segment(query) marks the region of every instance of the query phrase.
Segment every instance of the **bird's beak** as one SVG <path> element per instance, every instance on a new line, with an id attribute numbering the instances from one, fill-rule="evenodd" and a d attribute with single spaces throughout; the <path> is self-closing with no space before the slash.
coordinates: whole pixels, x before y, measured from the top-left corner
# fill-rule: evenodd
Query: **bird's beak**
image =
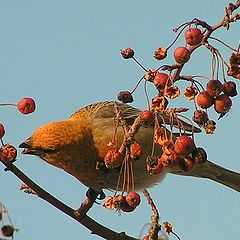
<path id="1" fill-rule="evenodd" d="M 31 145 L 26 142 L 28 141 L 21 143 L 19 146 L 19 148 L 24 148 L 24 151 L 23 149 L 22 154 L 25 154 L 36 155 L 36 153 L 34 149 L 32 149 Z"/>

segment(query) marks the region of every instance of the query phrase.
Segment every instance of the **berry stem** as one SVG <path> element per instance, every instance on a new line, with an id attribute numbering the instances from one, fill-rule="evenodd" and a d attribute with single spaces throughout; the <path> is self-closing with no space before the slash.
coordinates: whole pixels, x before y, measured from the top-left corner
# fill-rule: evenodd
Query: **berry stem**
<path id="1" fill-rule="evenodd" d="M 188 23 L 185 23 L 181 25 L 177 28 L 173 29 L 174 32 L 176 32 L 180 29 L 179 28 L 183 27 L 174 39 L 172 43 L 166 48 L 167 50 L 173 46 L 183 31 L 187 26 L 190 26 L 188 25 L 192 23 L 190 22 L 186 22 Z"/>
<path id="2" fill-rule="evenodd" d="M 211 79 L 207 76 L 199 75 L 194 75 L 191 77 L 196 78 L 201 78 L 205 79 L 209 81 Z M 196 81 L 195 79 L 194 81 Z"/>
<path id="3" fill-rule="evenodd" d="M 131 179 L 132 187 L 131 191 L 134 192 L 135 190 L 135 185 L 134 170 L 132 160 L 129 165 L 130 165 L 130 169 Z"/>
<path id="4" fill-rule="evenodd" d="M 222 56 L 218 50 L 216 50 L 216 53 L 220 58 L 226 67 L 228 68 L 229 66 L 225 60 L 224 60 Z"/>
<path id="5" fill-rule="evenodd" d="M 198 109 L 196 101 L 196 95 L 193 100 L 194 102 L 194 106 L 196 111 Z"/>
<path id="6" fill-rule="evenodd" d="M 114 192 L 114 196 L 116 196 L 118 191 L 119 191 L 121 178 L 122 176 L 123 170 L 125 165 L 123 160 L 122 166 L 121 164 L 120 172 L 119 172 L 117 184 L 115 194 Z"/>
<path id="7" fill-rule="evenodd" d="M 189 118 L 185 116 L 180 114 L 176 114 L 176 117 L 179 118 L 180 117 L 185 119 L 190 122 L 190 124 L 192 127 L 191 134 L 192 132 L 192 138 L 194 138 L 194 134 L 195 130 L 194 128 L 195 128 L 193 123 Z M 183 122 L 181 120 L 180 118 L 180 122 Z M 185 130 L 184 126 L 183 127 Z"/>
<path id="8" fill-rule="evenodd" d="M 1 106 L 12 106 L 16 107 L 17 105 L 18 104 L 5 103 L 6 104 L 3 103 L 1 104 L 0 105 Z"/>
<path id="9" fill-rule="evenodd" d="M 146 99 L 148 108 L 150 111 L 150 102 L 147 90 L 147 81 L 145 81 L 144 84 L 144 92 Z"/>
<path id="10" fill-rule="evenodd" d="M 212 36 L 209 36 L 209 39 L 212 39 L 219 42 L 225 46 L 226 47 L 235 52 L 237 52 L 237 50 L 232 47 L 221 40 Z"/>
<path id="11" fill-rule="evenodd" d="M 172 231 L 171 233 L 179 240 L 181 240 L 179 236 L 174 232 Z"/>
<path id="12" fill-rule="evenodd" d="M 131 92 L 132 95 L 136 90 L 140 84 L 141 82 L 144 78 L 144 76 L 142 76 L 137 83 L 134 88 Z"/>
<path id="13" fill-rule="evenodd" d="M 195 75 L 193 76 L 187 76 L 183 75 L 181 76 L 180 76 L 178 80 L 182 80 L 191 81 L 200 93 L 199 87 L 198 89 L 198 84 L 201 88 L 203 92 L 204 90 L 204 88 L 202 84 L 198 81 L 193 78 L 199 77 L 204 78 L 208 80 L 211 80 L 206 76 Z"/>
<path id="14" fill-rule="evenodd" d="M 125 192 L 129 193 L 130 191 L 130 184 L 131 177 L 130 173 L 131 175 L 130 170 L 129 162 L 130 160 L 131 162 L 130 157 L 128 153 L 128 158 L 126 162 L 126 166 L 127 176 L 127 191 Z"/>
<path id="15" fill-rule="evenodd" d="M 6 215 L 8 219 L 9 224 L 12 226 L 13 226 L 13 224 L 10 217 L 9 213 L 6 207 L 0 202 L 0 211 L 2 214 L 6 214 Z M 4 221 L 3 216 L 1 220 L 2 224 L 4 224 Z"/>
<path id="16" fill-rule="evenodd" d="M 194 22 L 192 21 L 188 22 L 183 23 L 179 26 L 173 29 L 174 32 L 176 32 L 181 28 L 183 27 L 183 29 L 187 26 L 188 26 Z"/>
<path id="17" fill-rule="evenodd" d="M 176 113 L 173 113 L 174 119 L 175 117 L 177 124 L 177 128 L 178 126 L 180 137 L 182 134 L 182 129 L 185 135 L 185 129 L 182 123 L 178 118 Z"/>
<path id="18" fill-rule="evenodd" d="M 218 52 L 217 49 L 214 53 L 214 54 L 216 57 L 216 79 L 220 79 L 218 78 L 219 74 L 219 70 L 220 66 L 218 54 L 216 53 Z"/>
<path id="19" fill-rule="evenodd" d="M 221 58 L 221 66 L 223 79 L 224 82 L 227 82 L 224 69 L 224 65 L 225 63 L 223 59 L 222 58 L 223 57 L 219 57 Z"/>
<path id="20" fill-rule="evenodd" d="M 128 162 L 127 158 L 127 154 L 126 153 L 124 160 L 123 165 L 124 163 L 123 174 L 123 183 L 121 192 L 127 191 L 126 183 L 127 181 L 127 160 Z"/>
<path id="21" fill-rule="evenodd" d="M 215 79 L 214 78 L 216 67 L 216 54 L 215 56 L 214 52 L 212 52 L 212 75 L 211 79 Z"/>
<path id="22" fill-rule="evenodd" d="M 138 60 L 134 57 L 131 58 L 143 69 L 143 70 L 147 72 L 148 71 Z"/>

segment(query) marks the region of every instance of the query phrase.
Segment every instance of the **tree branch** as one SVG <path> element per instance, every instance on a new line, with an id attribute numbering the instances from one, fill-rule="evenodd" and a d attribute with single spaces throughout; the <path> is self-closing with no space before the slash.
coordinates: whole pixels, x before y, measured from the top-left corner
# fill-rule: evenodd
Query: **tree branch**
<path id="1" fill-rule="evenodd" d="M 147 199 L 148 203 L 151 207 L 153 212 L 153 214 L 151 218 L 152 222 L 152 224 L 149 230 L 149 240 L 157 240 L 158 238 L 158 234 L 161 229 L 161 225 L 158 223 L 159 219 L 159 214 L 156 206 L 153 201 L 153 200 L 150 195 L 146 189 L 144 189 L 143 192 L 144 195 Z"/>
<path id="2" fill-rule="evenodd" d="M 22 181 L 29 187 L 41 198 L 53 206 L 72 218 L 90 230 L 92 233 L 97 235 L 105 239 L 110 240 L 136 240 L 138 239 L 128 236 L 124 232 L 118 233 L 100 224 L 88 216 L 87 217 L 86 213 L 90 208 L 95 200 L 93 199 L 87 199 L 82 203 L 81 207 L 87 208 L 87 210 L 81 212 L 81 214 L 76 213 L 76 211 L 57 199 L 35 183 L 29 178 L 19 169 L 12 163 L 7 162 L 0 160 L 6 167 L 5 171 L 10 171 L 18 178 Z"/>

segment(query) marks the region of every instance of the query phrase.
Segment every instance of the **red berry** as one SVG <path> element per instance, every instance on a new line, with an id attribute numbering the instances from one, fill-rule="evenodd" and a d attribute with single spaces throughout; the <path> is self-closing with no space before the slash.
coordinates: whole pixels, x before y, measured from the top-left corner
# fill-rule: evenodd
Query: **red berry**
<path id="1" fill-rule="evenodd" d="M 213 97 L 215 97 L 219 95 L 222 91 L 223 90 L 223 86 L 221 82 L 218 80 L 209 80 L 206 86 L 206 89 L 209 95 Z"/>
<path id="2" fill-rule="evenodd" d="M 187 156 L 188 157 L 185 157 L 181 159 L 180 159 L 179 163 L 179 167 L 182 171 L 187 172 L 191 172 L 195 167 L 195 162 L 191 157 Z"/>
<path id="3" fill-rule="evenodd" d="M 227 81 L 229 82 L 225 82 L 223 85 L 223 92 L 227 95 L 231 97 L 233 97 L 237 95 L 238 94 L 236 89 L 236 85 L 235 82 L 231 81 Z"/>
<path id="4" fill-rule="evenodd" d="M 1 228 L 1 232 L 4 237 L 12 237 L 14 233 L 14 229 L 15 230 L 13 226 L 9 225 L 3 225 Z"/>
<path id="5" fill-rule="evenodd" d="M 203 35 L 200 29 L 196 28 L 189 28 L 185 33 L 185 39 L 188 45 L 193 46 L 201 43 L 203 36 Z"/>
<path id="6" fill-rule="evenodd" d="M 171 81 L 169 75 L 164 73 L 159 73 L 157 74 L 156 74 L 154 78 L 153 83 L 156 87 L 156 88 L 161 90 L 165 88 L 165 86 L 171 84 Z"/>
<path id="7" fill-rule="evenodd" d="M 36 106 L 35 102 L 32 98 L 26 97 L 22 99 L 18 102 L 17 107 L 20 112 L 24 114 L 29 114 L 35 111 Z"/>
<path id="8" fill-rule="evenodd" d="M 142 146 L 141 145 L 137 143 L 134 143 L 130 145 L 130 156 L 133 160 L 137 160 L 142 156 L 143 152 Z"/>
<path id="9" fill-rule="evenodd" d="M 129 206 L 134 208 L 138 206 L 139 205 L 141 201 L 140 196 L 137 192 L 131 192 L 127 194 L 125 198 L 127 203 Z"/>
<path id="10" fill-rule="evenodd" d="M 9 144 L 7 144 L 3 145 L 0 149 L 0 159 L 5 162 L 14 162 L 16 159 L 17 153 L 17 149 L 13 146 Z"/>
<path id="11" fill-rule="evenodd" d="M 175 143 L 175 149 L 176 153 L 182 156 L 185 156 L 192 152 L 196 147 L 194 142 L 192 138 L 186 135 L 183 135 L 178 138 L 177 139 Z"/>
<path id="12" fill-rule="evenodd" d="M 5 129 L 3 124 L 1 122 L 0 125 L 0 139 L 4 136 L 5 132 Z"/>
<path id="13" fill-rule="evenodd" d="M 107 168 L 114 168 L 119 167 L 122 163 L 123 159 L 121 154 L 116 150 L 109 150 L 105 156 L 104 158 L 104 162 Z"/>
<path id="14" fill-rule="evenodd" d="M 182 64 L 186 63 L 190 58 L 190 54 L 189 50 L 185 47 L 179 47 L 175 49 L 174 54 L 174 58 L 177 63 Z"/>
<path id="15" fill-rule="evenodd" d="M 201 91 L 197 97 L 197 103 L 201 108 L 206 109 L 212 106 L 214 102 L 214 101 L 213 97 L 210 96 L 207 91 L 203 91 L 202 93 Z"/>
<path id="16" fill-rule="evenodd" d="M 133 57 L 134 55 L 134 50 L 130 48 L 126 48 L 126 49 L 121 50 L 121 54 L 124 59 L 128 59 Z"/>
<path id="17" fill-rule="evenodd" d="M 222 94 L 217 97 L 216 98 L 214 104 L 215 111 L 218 113 L 227 113 L 231 107 L 232 105 L 232 101 L 229 96 L 225 94 Z"/>

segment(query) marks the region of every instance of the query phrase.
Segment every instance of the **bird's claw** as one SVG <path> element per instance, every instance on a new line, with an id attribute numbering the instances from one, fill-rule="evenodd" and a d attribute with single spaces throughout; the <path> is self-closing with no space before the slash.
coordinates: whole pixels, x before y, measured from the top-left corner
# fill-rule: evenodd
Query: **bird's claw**
<path id="1" fill-rule="evenodd" d="M 96 202 L 96 199 L 101 200 L 103 200 L 104 199 L 106 195 L 105 194 L 102 190 L 100 192 L 93 189 L 94 188 L 89 188 L 86 193 L 86 197 L 90 199 L 91 201 L 92 199 L 95 203 L 100 204 Z"/>

